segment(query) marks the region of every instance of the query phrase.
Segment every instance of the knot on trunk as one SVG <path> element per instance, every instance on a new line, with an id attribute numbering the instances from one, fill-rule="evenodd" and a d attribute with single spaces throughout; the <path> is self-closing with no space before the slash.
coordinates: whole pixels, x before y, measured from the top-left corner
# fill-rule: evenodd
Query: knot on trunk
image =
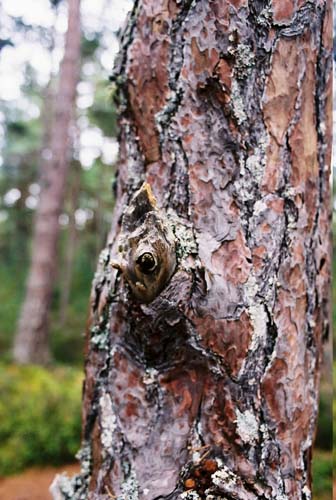
<path id="1" fill-rule="evenodd" d="M 155 299 L 170 279 L 176 267 L 176 245 L 175 238 L 167 218 L 157 207 L 156 200 L 148 183 L 144 183 L 131 200 L 123 215 L 118 247 L 121 259 L 117 262 L 113 261 L 112 266 L 120 270 L 127 281 L 136 299 L 145 304 Z"/>

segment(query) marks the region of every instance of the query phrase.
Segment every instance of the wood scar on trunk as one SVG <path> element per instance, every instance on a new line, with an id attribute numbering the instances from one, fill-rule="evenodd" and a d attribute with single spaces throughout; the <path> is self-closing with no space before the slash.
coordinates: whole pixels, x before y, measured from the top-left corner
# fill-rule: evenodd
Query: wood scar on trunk
<path id="1" fill-rule="evenodd" d="M 135 193 L 123 215 L 118 247 L 120 255 L 120 261 L 113 261 L 111 265 L 121 271 L 137 300 L 144 303 L 148 303 L 158 296 L 170 279 L 176 268 L 176 241 L 168 220 L 162 211 L 157 208 L 156 200 L 148 183 L 144 183 L 140 189 Z"/>

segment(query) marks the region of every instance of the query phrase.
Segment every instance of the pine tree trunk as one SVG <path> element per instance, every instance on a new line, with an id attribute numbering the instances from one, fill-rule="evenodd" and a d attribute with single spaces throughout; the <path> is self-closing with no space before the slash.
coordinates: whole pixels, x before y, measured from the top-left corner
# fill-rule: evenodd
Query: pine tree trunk
<path id="1" fill-rule="evenodd" d="M 137 0 L 122 39 L 122 48 L 115 70 L 121 116 L 121 152 L 115 213 L 109 244 L 102 254 L 92 290 L 83 408 L 82 473 L 70 483 L 59 477 L 53 485 L 54 498 L 141 500 L 168 499 L 307 500 L 311 498 L 311 453 L 316 421 L 322 340 L 328 329 L 330 200 L 329 187 L 331 115 L 332 16 L 330 0 L 310 1 L 205 0 L 195 1 Z"/>
<path id="2" fill-rule="evenodd" d="M 66 36 L 64 56 L 60 69 L 59 85 L 55 105 L 51 128 L 51 159 L 44 164 L 42 169 L 40 202 L 36 214 L 32 246 L 32 261 L 28 278 L 26 294 L 21 313 L 14 348 L 14 358 L 17 363 L 47 363 L 50 357 L 48 342 L 48 319 L 52 292 L 54 284 L 55 266 L 57 259 L 57 244 L 59 232 L 59 217 L 63 202 L 66 180 L 69 164 L 70 127 L 79 75 L 80 41 L 80 16 L 79 12 L 80 0 L 69 0 L 68 28 Z"/>
<path id="3" fill-rule="evenodd" d="M 76 250 L 78 242 L 78 230 L 77 230 L 75 213 L 79 206 L 80 184 L 79 180 L 81 166 L 78 162 L 73 162 L 72 167 L 72 172 L 73 174 L 69 179 L 70 186 L 69 191 L 69 220 L 67 230 L 65 251 L 64 258 L 62 259 L 60 272 L 61 280 L 61 284 L 59 306 L 59 326 L 64 327 L 66 323 L 71 293 L 71 288 L 72 284 Z"/>

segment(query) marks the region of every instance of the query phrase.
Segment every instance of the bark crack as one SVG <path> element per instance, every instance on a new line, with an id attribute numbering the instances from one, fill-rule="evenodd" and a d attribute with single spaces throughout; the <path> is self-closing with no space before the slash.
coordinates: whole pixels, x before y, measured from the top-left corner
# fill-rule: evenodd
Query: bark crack
<path id="1" fill-rule="evenodd" d="M 168 205 L 171 205 L 179 215 L 189 218 L 189 201 L 190 203 L 189 188 L 188 159 L 182 144 L 182 139 L 175 134 L 171 127 L 173 118 L 176 114 L 183 99 L 184 91 L 180 78 L 180 76 L 184 61 L 184 50 L 185 42 L 182 31 L 183 25 L 192 8 L 196 0 L 188 0 L 183 3 L 182 8 L 174 21 L 170 31 L 171 37 L 170 63 L 168 68 L 169 80 L 170 96 L 162 110 L 156 114 L 155 119 L 159 133 L 159 137 L 161 153 L 165 144 L 168 151 L 170 150 L 170 156 L 172 161 L 170 171 L 170 186 L 172 186 L 168 199 Z M 177 166 L 179 167 L 177 176 Z"/>

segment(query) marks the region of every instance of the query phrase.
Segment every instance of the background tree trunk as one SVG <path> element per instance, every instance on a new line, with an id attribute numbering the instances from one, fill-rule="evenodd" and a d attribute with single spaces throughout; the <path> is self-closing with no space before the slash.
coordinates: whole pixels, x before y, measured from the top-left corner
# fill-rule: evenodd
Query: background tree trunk
<path id="1" fill-rule="evenodd" d="M 68 186 L 69 194 L 69 220 L 67 230 L 65 252 L 60 271 L 61 275 L 61 282 L 59 310 L 59 323 L 61 327 L 65 326 L 67 317 L 73 274 L 74 265 L 78 238 L 75 213 L 79 206 L 80 182 L 78 181 L 81 167 L 77 162 L 73 162 L 72 167 L 72 174 L 69 180 L 70 186 Z"/>
<path id="2" fill-rule="evenodd" d="M 50 160 L 46 161 L 42 169 L 40 202 L 36 214 L 32 248 L 32 258 L 31 267 L 28 278 L 26 295 L 21 312 L 14 348 L 14 358 L 16 362 L 23 363 L 35 362 L 40 363 L 45 363 L 49 361 L 48 332 L 48 318 L 55 273 L 55 265 L 57 261 L 57 244 L 59 232 L 59 217 L 63 202 L 66 180 L 69 164 L 70 127 L 79 75 L 80 41 L 80 0 L 69 0 L 68 25 L 66 36 L 64 56 L 60 69 L 59 84 L 55 105 L 51 129 L 50 148 Z"/>
<path id="3" fill-rule="evenodd" d="M 319 370 L 322 340 L 328 329 L 330 210 L 329 186 L 331 114 L 331 1 L 193 1 L 137 0 L 122 39 L 122 48 L 115 70 L 121 114 L 121 152 L 115 213 L 109 244 L 102 254 L 92 290 L 90 327 L 88 335 L 83 411 L 82 474 L 70 483 L 59 477 L 53 488 L 55 497 L 101 499 L 255 499 L 298 500 L 311 498 L 310 460 L 317 413 Z M 177 265 L 172 277 L 155 299 L 145 304 L 140 293 L 148 294 L 136 263 L 131 274 L 134 246 L 153 241 L 148 216 L 156 213 L 148 187 L 132 198 L 145 179 L 151 185 L 159 207 L 163 231 L 169 224 L 176 236 Z M 120 271 L 111 268 L 111 261 L 117 260 Z"/>

